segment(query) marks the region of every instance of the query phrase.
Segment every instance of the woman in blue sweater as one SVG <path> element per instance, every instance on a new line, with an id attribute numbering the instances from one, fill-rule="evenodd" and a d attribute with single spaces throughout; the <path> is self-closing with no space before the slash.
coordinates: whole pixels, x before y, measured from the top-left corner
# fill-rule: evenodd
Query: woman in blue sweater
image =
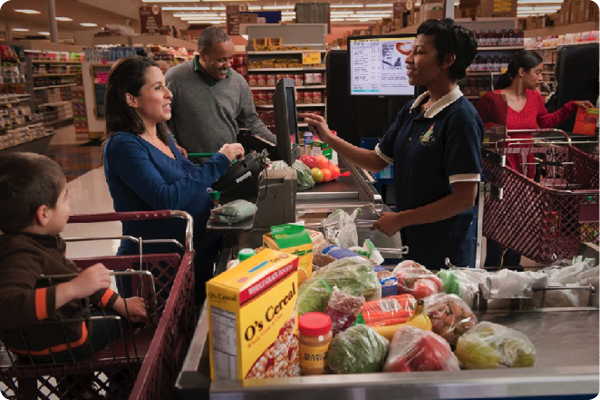
<path id="1" fill-rule="evenodd" d="M 196 303 L 202 302 L 205 296 L 205 282 L 212 277 L 214 265 L 220 246 L 221 236 L 207 231 L 205 227 L 213 204 L 206 191 L 227 169 L 233 159 L 243 157 L 244 151 L 240 144 L 224 144 L 217 154 L 199 167 L 194 166 L 179 150 L 167 132 L 165 122 L 171 118 L 171 105 L 172 94 L 166 86 L 164 76 L 154 61 L 143 57 L 127 57 L 117 61 L 110 70 L 107 83 L 105 109 L 107 138 L 104 150 L 104 169 L 114 208 L 116 212 L 158 210 L 167 209 L 187 211 L 194 219 L 194 234 L 196 293 Z M 123 222 L 123 235 L 153 239 L 175 239 L 184 244 L 184 220 L 154 220 Z M 150 244 L 143 247 L 143 253 L 158 253 L 177 252 L 178 248 L 169 244 Z M 139 254 L 139 246 L 132 241 L 122 240 L 117 255 Z M 122 292 L 125 297 L 131 294 Z"/>

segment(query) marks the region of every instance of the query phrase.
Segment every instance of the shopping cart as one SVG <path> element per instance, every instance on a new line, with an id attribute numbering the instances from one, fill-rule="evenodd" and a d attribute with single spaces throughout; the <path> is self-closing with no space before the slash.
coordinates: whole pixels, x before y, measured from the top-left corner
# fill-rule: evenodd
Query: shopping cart
<path id="1" fill-rule="evenodd" d="M 599 175 L 598 160 L 574 147 L 568 135 L 561 130 L 547 130 L 531 131 L 531 138 L 517 139 L 505 139 L 496 132 L 488 133 L 482 149 L 483 161 L 483 173 L 485 180 L 491 184 L 491 189 L 485 199 L 483 217 L 483 235 L 498 242 L 502 246 L 515 250 L 526 257 L 543 264 L 549 264 L 558 259 L 569 259 L 578 254 L 582 242 L 599 243 L 598 230 Z M 521 171 L 506 166 L 506 157 L 520 156 Z M 509 134 L 526 132 L 510 130 Z"/>
<path id="2" fill-rule="evenodd" d="M 132 275 L 130 283 L 133 292 L 145 299 L 149 318 L 147 323 L 141 326 L 134 326 L 122 332 L 121 339 L 82 361 L 59 362 L 53 357 L 42 364 L 28 356 L 17 356 L 3 346 L 0 352 L 0 389 L 5 397 L 57 399 L 68 398 L 159 398 L 172 398 L 173 386 L 195 329 L 193 259 L 194 253 L 192 246 L 193 221 L 185 211 L 163 211 L 116 213 L 72 216 L 68 223 L 85 223 L 176 218 L 187 219 L 185 247 L 173 240 L 144 240 L 132 237 L 102 237 L 66 239 L 67 242 L 79 241 L 124 239 L 136 242 L 140 247 L 140 255 L 82 258 L 73 260 L 82 270 L 101 261 L 119 280 L 125 275 Z M 181 248 L 183 253 L 155 254 L 141 254 L 142 243 L 171 243 Z M 103 323 L 109 319 L 119 319 L 114 316 L 87 317 L 86 322 Z M 46 324 L 58 324 L 75 322 L 71 320 L 43 322 Z M 70 277 L 45 277 L 45 279 L 66 279 Z"/>

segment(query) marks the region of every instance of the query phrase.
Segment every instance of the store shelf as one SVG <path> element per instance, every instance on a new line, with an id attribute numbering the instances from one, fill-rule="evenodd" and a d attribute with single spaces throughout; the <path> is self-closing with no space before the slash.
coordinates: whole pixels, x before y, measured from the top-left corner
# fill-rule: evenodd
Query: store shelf
<path id="1" fill-rule="evenodd" d="M 488 47 L 479 47 L 478 46 L 477 51 L 494 51 L 513 50 L 521 50 L 525 48 L 524 46 L 490 46 Z"/>
<path id="2" fill-rule="evenodd" d="M 326 89 L 326 85 L 307 85 L 305 86 L 296 86 L 295 88 L 298 90 L 309 90 Z M 268 86 L 264 87 L 250 87 L 251 90 L 275 90 L 276 88 L 277 87 Z"/>
<path id="3" fill-rule="evenodd" d="M 41 87 L 34 87 L 34 90 L 43 90 L 55 88 L 66 87 L 77 86 L 76 82 L 71 84 L 53 85 Z"/>
<path id="4" fill-rule="evenodd" d="M 320 71 L 324 71 L 327 69 L 324 67 L 313 67 L 311 68 L 307 67 L 305 68 L 262 68 L 248 69 L 248 72 L 260 73 L 261 72 L 287 72 L 302 71 L 307 72 Z"/>
<path id="5" fill-rule="evenodd" d="M 467 71 L 467 75 L 474 76 L 485 76 L 496 75 L 500 75 L 503 73 L 500 71 Z"/>
<path id="6" fill-rule="evenodd" d="M 246 51 L 247 55 L 271 55 L 292 54 L 302 54 L 305 52 L 317 52 L 324 53 L 328 52 L 326 50 L 318 49 L 315 49 L 311 50 L 292 50 L 284 51 L 286 50 L 276 51 Z"/>
<path id="7" fill-rule="evenodd" d="M 45 106 L 54 107 L 66 104 L 71 104 L 71 101 L 62 101 L 58 102 L 54 102 L 41 104 L 37 107 L 43 107 Z"/>
<path id="8" fill-rule="evenodd" d="M 115 45 L 136 46 L 159 45 L 164 46 L 185 48 L 189 50 L 197 50 L 198 46 L 196 42 L 191 42 L 164 35 L 140 35 L 136 36 L 109 36 L 93 37 L 93 45 Z"/>
<path id="9" fill-rule="evenodd" d="M 297 103 L 296 106 L 297 108 L 301 108 L 320 107 L 325 107 L 325 103 L 310 103 L 306 104 L 302 103 Z M 267 109 L 274 108 L 274 106 L 272 105 L 254 105 L 258 108 L 269 108 Z"/>
<path id="10" fill-rule="evenodd" d="M 59 120 L 46 122 L 45 121 L 44 126 L 50 126 L 56 124 L 65 123 L 63 122 L 73 121 L 73 117 L 69 117 L 71 118 L 67 118 Z"/>
<path id="11" fill-rule="evenodd" d="M 32 63 L 35 64 L 81 64 L 81 61 L 58 61 L 40 60 L 32 60 Z"/>
<path id="12" fill-rule="evenodd" d="M 557 63 L 554 62 L 543 62 L 544 65 L 553 65 Z"/>
<path id="13" fill-rule="evenodd" d="M 480 96 L 476 95 L 465 95 L 464 97 L 469 100 L 476 100 L 480 99 Z"/>
<path id="14" fill-rule="evenodd" d="M 34 79 L 35 78 L 50 77 L 71 76 L 76 76 L 81 74 L 81 72 L 77 73 L 63 73 L 43 74 L 36 74 L 32 75 Z"/>
<path id="15" fill-rule="evenodd" d="M 525 30 L 524 33 L 526 38 L 533 38 L 553 36 L 560 35 L 564 35 L 570 33 L 576 33 L 590 31 L 598 31 L 598 21 L 591 21 L 582 23 L 560 26 L 552 27 L 548 27 L 540 29 L 530 30 Z"/>
<path id="16" fill-rule="evenodd" d="M 553 75 L 556 73 L 553 71 L 543 71 L 542 74 L 545 75 Z"/>

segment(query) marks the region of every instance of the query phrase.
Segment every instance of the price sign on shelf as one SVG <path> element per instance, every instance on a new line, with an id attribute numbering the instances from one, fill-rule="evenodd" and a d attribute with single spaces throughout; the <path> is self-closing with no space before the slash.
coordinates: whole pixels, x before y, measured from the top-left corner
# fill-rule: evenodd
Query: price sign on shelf
<path id="1" fill-rule="evenodd" d="M 321 62 L 321 53 L 317 51 L 318 52 L 312 51 L 306 51 L 302 53 L 302 61 L 303 65 L 307 65 L 318 64 Z"/>

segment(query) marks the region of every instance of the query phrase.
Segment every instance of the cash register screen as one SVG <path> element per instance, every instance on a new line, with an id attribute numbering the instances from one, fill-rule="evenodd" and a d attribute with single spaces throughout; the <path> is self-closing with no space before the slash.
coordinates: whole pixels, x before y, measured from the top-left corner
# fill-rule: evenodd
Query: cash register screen
<path id="1" fill-rule="evenodd" d="M 295 155 L 292 150 L 292 141 L 289 137 L 294 136 L 294 143 L 298 144 L 298 134 L 297 111 L 296 106 L 294 80 L 287 78 L 278 80 L 273 100 L 274 102 L 275 126 L 277 141 L 277 151 L 281 159 L 291 166 L 295 159 Z"/>
<path id="2" fill-rule="evenodd" d="M 415 88 L 408 83 L 408 79 L 405 59 L 412 49 L 415 37 L 408 35 L 371 36 L 348 37 L 349 81 L 350 95 L 355 96 L 414 96 Z"/>

